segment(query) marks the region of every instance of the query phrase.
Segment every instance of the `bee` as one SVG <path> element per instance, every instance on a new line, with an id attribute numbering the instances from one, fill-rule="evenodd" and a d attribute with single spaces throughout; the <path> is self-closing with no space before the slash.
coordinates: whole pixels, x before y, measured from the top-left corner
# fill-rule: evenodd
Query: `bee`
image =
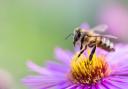
<path id="1" fill-rule="evenodd" d="M 89 60 L 92 60 L 94 54 L 96 49 L 96 47 L 98 47 L 105 50 L 109 52 L 115 51 L 114 45 L 112 41 L 109 40 L 112 39 L 117 39 L 117 37 L 110 35 L 103 35 L 99 33 L 96 32 L 103 32 L 107 30 L 108 26 L 104 24 L 100 24 L 102 25 L 99 25 L 93 28 L 89 29 L 84 29 L 79 27 L 74 29 L 73 39 L 74 37 L 73 43 L 75 47 L 76 43 L 80 44 L 80 52 L 78 56 L 79 58 L 80 56 L 87 48 L 87 47 L 92 48 L 91 52 L 89 56 Z"/>

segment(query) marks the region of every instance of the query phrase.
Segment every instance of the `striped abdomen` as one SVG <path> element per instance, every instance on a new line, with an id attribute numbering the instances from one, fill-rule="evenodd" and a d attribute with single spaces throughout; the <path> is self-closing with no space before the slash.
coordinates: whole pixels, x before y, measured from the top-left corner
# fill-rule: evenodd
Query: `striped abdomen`
<path id="1" fill-rule="evenodd" d="M 107 51 L 115 51 L 114 46 L 114 44 L 107 38 L 102 37 L 100 41 L 98 46 L 103 49 Z"/>

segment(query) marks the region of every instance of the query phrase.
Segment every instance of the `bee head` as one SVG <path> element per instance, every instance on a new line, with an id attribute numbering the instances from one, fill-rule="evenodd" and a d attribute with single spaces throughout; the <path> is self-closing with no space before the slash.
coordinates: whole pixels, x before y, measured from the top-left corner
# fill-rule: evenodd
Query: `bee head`
<path id="1" fill-rule="evenodd" d="M 74 39 L 73 41 L 74 47 L 75 45 L 81 38 L 81 28 L 76 28 L 74 31 Z"/>

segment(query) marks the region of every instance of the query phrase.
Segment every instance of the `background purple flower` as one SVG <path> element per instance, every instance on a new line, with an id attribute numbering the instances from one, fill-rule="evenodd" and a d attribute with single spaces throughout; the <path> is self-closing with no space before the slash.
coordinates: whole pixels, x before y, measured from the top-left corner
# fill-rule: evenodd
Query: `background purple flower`
<path id="1" fill-rule="evenodd" d="M 113 3 L 115 4 L 109 4 L 108 6 L 108 4 L 102 7 L 102 11 L 99 13 L 98 14 L 99 17 L 98 22 L 107 24 L 109 27 L 108 33 L 109 31 L 109 33 L 114 35 L 120 38 L 118 39 L 121 40 L 128 41 L 127 36 L 128 38 L 127 34 L 128 30 L 128 9 L 124 6 L 118 3 Z"/>
<path id="2" fill-rule="evenodd" d="M 90 27 L 90 25 L 89 24 L 84 22 L 84 24 L 83 22 L 80 26 L 80 28 L 85 29 L 89 29 Z"/>

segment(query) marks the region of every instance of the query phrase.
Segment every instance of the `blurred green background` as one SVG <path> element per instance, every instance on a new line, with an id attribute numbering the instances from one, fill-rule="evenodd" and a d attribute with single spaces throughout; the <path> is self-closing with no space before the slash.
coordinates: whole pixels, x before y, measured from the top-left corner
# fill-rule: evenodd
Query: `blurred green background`
<path id="1" fill-rule="evenodd" d="M 73 49 L 72 43 L 72 39 L 66 40 L 64 39 L 68 34 L 72 32 L 75 27 L 79 26 L 79 25 L 84 22 L 88 22 L 92 27 L 98 23 L 97 18 L 97 16 L 104 5 L 109 4 L 114 2 L 115 4 L 115 1 L 109 0 L 0 0 L 0 67 L 5 69 L 9 71 L 12 75 L 15 81 L 15 84 L 13 89 L 27 89 L 21 82 L 20 80 L 25 76 L 29 74 L 29 71 L 26 66 L 26 61 L 30 59 L 40 65 L 47 59 L 51 59 L 55 57 L 53 51 L 55 47 L 61 47 L 67 49 Z M 125 6 L 127 5 L 128 1 L 128 0 L 119 0 L 122 2 L 118 2 Z"/>

